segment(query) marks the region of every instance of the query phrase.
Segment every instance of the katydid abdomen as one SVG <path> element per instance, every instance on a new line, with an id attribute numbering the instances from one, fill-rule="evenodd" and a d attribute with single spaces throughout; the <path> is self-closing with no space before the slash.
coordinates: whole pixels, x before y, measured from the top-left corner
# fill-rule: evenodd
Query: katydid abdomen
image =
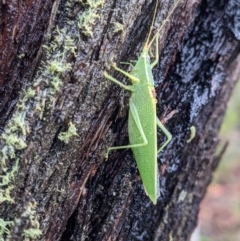
<path id="1" fill-rule="evenodd" d="M 140 84 L 134 85 L 134 90 L 131 95 L 130 102 L 135 105 L 141 124 L 142 128 L 147 140 L 147 144 L 140 147 L 133 147 L 132 149 L 144 186 L 146 192 L 150 199 L 155 203 L 157 199 L 158 193 L 158 187 L 157 164 L 157 135 L 156 112 L 156 106 L 155 91 L 153 87 L 145 83 L 144 84 L 138 83 Z M 141 134 L 132 115 L 131 107 L 130 107 L 128 123 L 128 129 L 130 145 L 143 143 L 143 139 Z"/>

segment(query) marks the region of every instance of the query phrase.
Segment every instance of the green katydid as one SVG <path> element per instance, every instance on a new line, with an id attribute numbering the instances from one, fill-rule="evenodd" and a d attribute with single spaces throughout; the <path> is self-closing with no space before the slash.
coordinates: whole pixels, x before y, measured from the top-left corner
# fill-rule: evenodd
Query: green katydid
<path id="1" fill-rule="evenodd" d="M 125 85 L 104 71 L 104 76 L 111 81 L 117 84 L 123 88 L 132 92 L 129 103 L 128 130 L 130 145 L 113 147 L 108 148 L 106 156 L 108 157 L 109 152 L 112 150 L 130 148 L 132 149 L 142 179 L 146 194 L 147 194 L 154 204 L 156 204 L 159 192 L 158 179 L 158 174 L 157 155 L 171 140 L 172 136 L 156 116 L 156 96 L 152 71 L 152 69 L 158 62 L 159 51 L 158 46 L 159 33 L 172 14 L 179 0 L 176 3 L 162 25 L 152 39 L 150 41 L 150 36 L 153 26 L 153 22 L 157 13 L 158 0 L 157 0 L 152 23 L 146 42 L 140 55 L 130 74 L 127 72 L 117 67 L 116 64 L 113 64 L 114 69 L 118 71 L 130 79 L 133 85 Z M 167 138 L 166 142 L 157 150 L 157 125 L 163 132 Z M 149 50 L 154 40 L 156 40 L 156 53 L 154 62 L 150 63 Z"/>

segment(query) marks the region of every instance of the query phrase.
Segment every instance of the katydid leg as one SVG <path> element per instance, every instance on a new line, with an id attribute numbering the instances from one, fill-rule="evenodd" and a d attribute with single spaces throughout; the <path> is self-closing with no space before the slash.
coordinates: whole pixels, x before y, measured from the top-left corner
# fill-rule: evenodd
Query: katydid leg
<path id="1" fill-rule="evenodd" d="M 106 157 L 108 157 L 109 152 L 113 150 L 122 149 L 134 148 L 144 146 L 148 144 L 148 142 L 142 127 L 138 113 L 136 108 L 133 102 L 130 99 L 130 113 L 132 116 L 136 125 L 143 140 L 143 143 L 135 144 L 128 145 L 122 146 L 111 147 L 107 149 Z"/>
<path id="2" fill-rule="evenodd" d="M 140 80 L 136 77 L 134 75 L 130 74 L 127 72 L 117 67 L 116 64 L 113 64 L 113 66 L 117 71 L 121 73 L 127 77 L 134 83 L 138 83 Z"/>
<path id="3" fill-rule="evenodd" d="M 167 144 L 171 141 L 172 137 L 171 133 L 168 131 L 158 118 L 157 116 L 156 118 L 157 122 L 156 120 L 157 125 L 163 132 L 166 136 L 167 137 L 167 141 L 159 148 L 157 153 L 159 153 L 165 148 Z"/>
<path id="4" fill-rule="evenodd" d="M 159 47 L 158 46 L 159 34 L 157 34 L 155 38 L 156 40 L 156 46 L 155 55 L 155 59 L 153 63 L 151 63 L 151 69 L 152 69 L 156 66 L 159 61 Z"/>
<path id="5" fill-rule="evenodd" d="M 122 83 L 113 77 L 106 73 L 108 72 L 104 71 L 104 73 L 103 73 L 106 78 L 122 87 L 123 88 L 127 90 L 133 91 L 133 89 L 131 85 L 126 85 Z"/>
<path id="6" fill-rule="evenodd" d="M 134 68 L 133 64 L 132 63 L 124 62 L 120 62 L 120 64 L 129 65 L 133 68 Z"/>

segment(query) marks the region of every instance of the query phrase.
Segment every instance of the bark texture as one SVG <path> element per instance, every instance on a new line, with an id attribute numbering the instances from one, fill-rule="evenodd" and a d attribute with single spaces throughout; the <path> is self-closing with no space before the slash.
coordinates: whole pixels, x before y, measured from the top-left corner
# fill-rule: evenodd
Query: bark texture
<path id="1" fill-rule="evenodd" d="M 0 174 L 0 240 L 119 240 L 188 240 L 197 223 L 198 208 L 220 158 L 214 154 L 219 142 L 218 133 L 230 94 L 239 75 L 240 29 L 240 4 L 238 0 L 219 1 L 215 0 L 181 0 L 161 34 L 160 43 L 161 52 L 158 65 L 153 69 L 158 102 L 158 114 L 173 136 L 173 140 L 159 156 L 159 177 L 161 192 L 157 205 L 153 205 L 145 194 L 131 150 L 113 151 L 107 161 L 103 160 L 108 146 L 128 144 L 127 127 L 128 93 L 104 78 L 102 72 L 106 70 L 122 82 L 128 81 L 120 74 L 111 69 L 111 63 L 129 62 L 138 58 L 150 27 L 155 1 L 118 0 L 114 1 L 94 0 L 42 1 L 9 1 L 0 2 L 0 132 L 1 157 Z M 154 28 L 158 29 L 173 5 L 172 1 L 163 1 L 159 6 Z M 191 125 L 196 127 L 196 137 L 188 144 Z M 159 145 L 164 139 L 163 134 L 159 132 Z M 124 65 L 123 69 L 130 70 L 132 66 Z"/>

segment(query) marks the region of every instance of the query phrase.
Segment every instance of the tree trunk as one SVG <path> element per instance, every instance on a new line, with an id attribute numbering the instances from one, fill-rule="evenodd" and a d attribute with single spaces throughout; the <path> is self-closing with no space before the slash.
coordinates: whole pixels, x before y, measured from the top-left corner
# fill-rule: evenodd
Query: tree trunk
<path id="1" fill-rule="evenodd" d="M 158 115 L 173 136 L 172 141 L 159 156 L 158 163 L 159 169 L 160 193 L 157 205 L 153 205 L 145 193 L 131 150 L 112 151 L 107 162 L 104 157 L 108 146 L 128 145 L 127 124 L 127 116 L 129 93 L 103 77 L 103 69 L 121 81 L 129 81 L 111 67 L 111 63 L 129 62 L 138 58 L 149 31 L 156 2 L 127 0 L 107 1 L 102 0 L 34 1 L 2 1 L 0 5 L 0 89 L 1 132 L 0 139 L 1 148 L 0 185 L 0 240 L 162 240 L 188 240 L 197 223 L 199 205 L 222 154 L 215 156 L 215 151 L 219 142 L 218 133 L 230 94 L 239 75 L 240 27 L 240 3 L 236 0 L 219 1 L 215 0 L 181 1 L 161 33 L 159 44 L 161 51 L 158 65 L 153 69 L 158 103 Z M 159 5 L 154 27 L 155 31 L 160 26 L 172 7 L 172 1 L 163 1 Z M 189 143 L 190 129 L 193 125 L 197 131 L 194 138 Z M 160 131 L 158 136 L 159 144 L 164 141 L 164 136 Z M 132 70 L 130 65 L 122 65 L 128 71 Z"/>

